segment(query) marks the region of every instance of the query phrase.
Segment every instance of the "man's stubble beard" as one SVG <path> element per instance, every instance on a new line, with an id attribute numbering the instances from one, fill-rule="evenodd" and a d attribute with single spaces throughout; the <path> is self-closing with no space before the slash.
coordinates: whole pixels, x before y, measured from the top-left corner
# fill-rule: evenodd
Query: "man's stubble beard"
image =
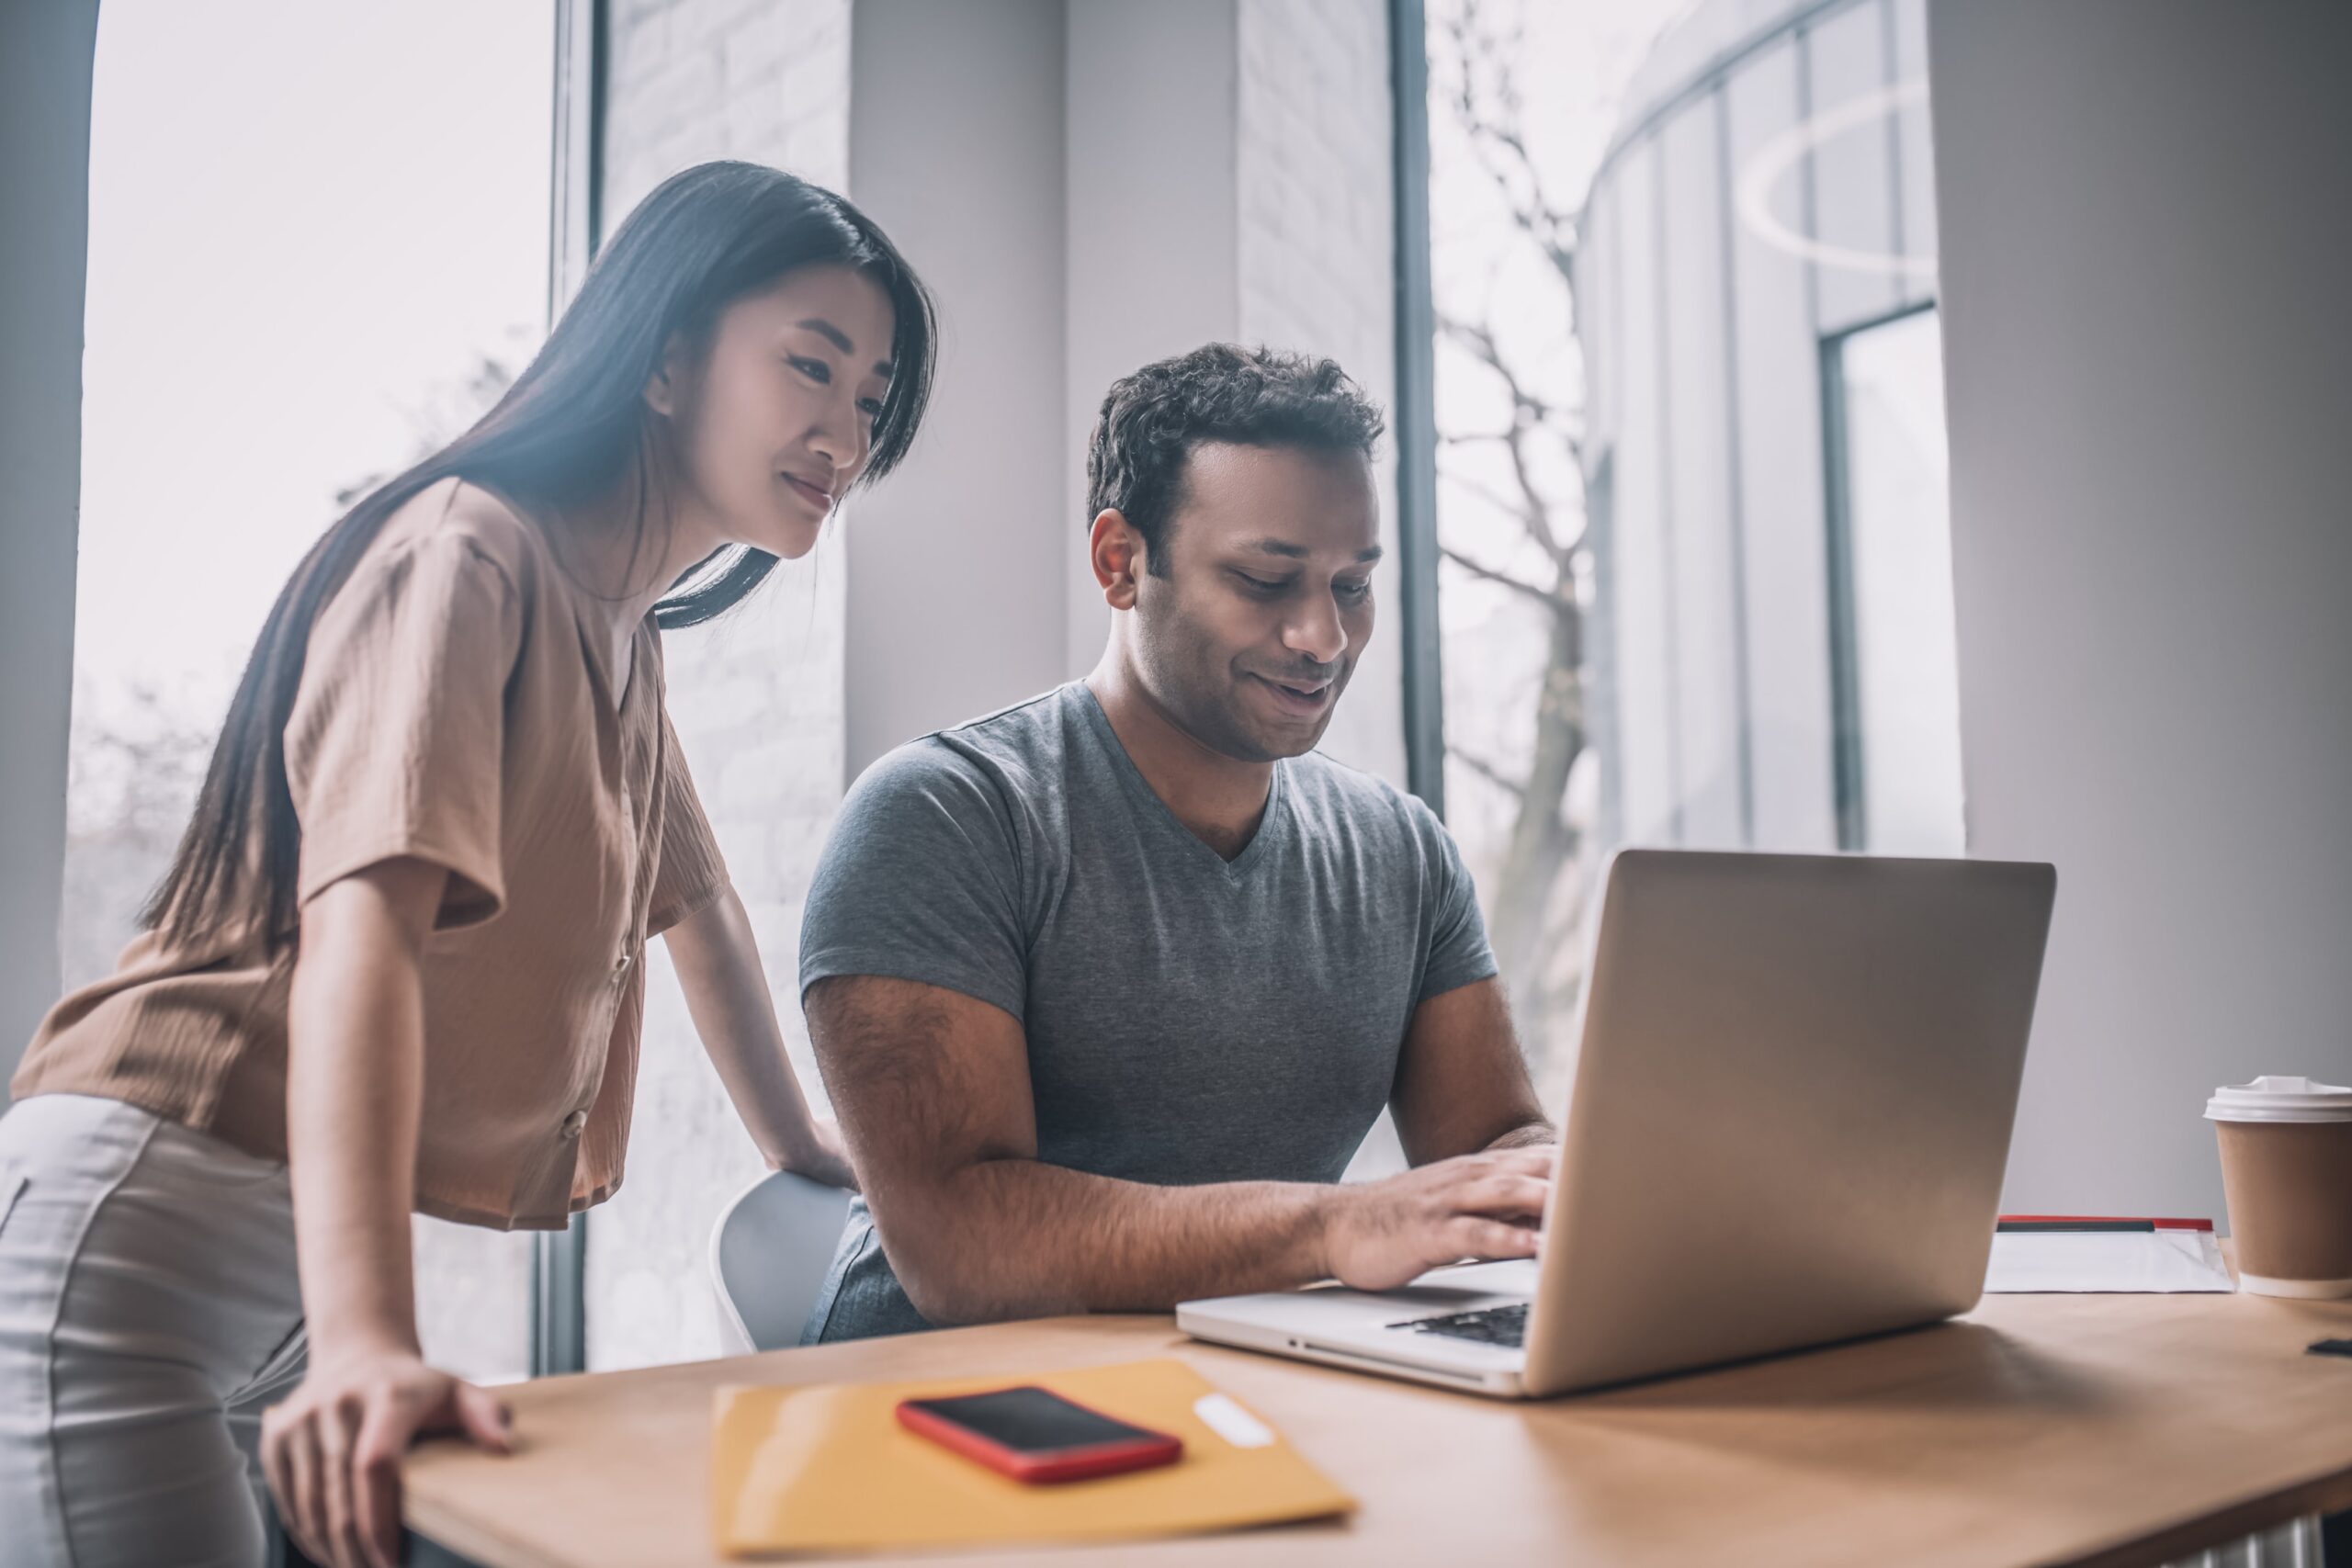
<path id="1" fill-rule="evenodd" d="M 1250 678 L 1216 653 L 1208 638 L 1197 633 L 1177 604 L 1170 604 L 1148 616 L 1138 606 L 1136 645 L 1137 674 L 1162 711 L 1201 744 L 1231 759 L 1250 763 L 1270 763 L 1311 751 L 1319 742 L 1352 675 L 1353 660 L 1345 660 L 1334 678 L 1331 700 L 1312 732 L 1295 750 L 1270 750 L 1238 715 L 1239 683 Z M 1168 598 L 1177 598 L 1173 583 L 1162 579 Z"/>

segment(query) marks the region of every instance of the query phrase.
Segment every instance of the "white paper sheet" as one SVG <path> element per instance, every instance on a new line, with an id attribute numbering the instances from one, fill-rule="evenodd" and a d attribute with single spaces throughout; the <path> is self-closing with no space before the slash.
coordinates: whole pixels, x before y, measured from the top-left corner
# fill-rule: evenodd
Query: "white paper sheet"
<path id="1" fill-rule="evenodd" d="M 2235 1287 L 2212 1232 L 2178 1229 L 2148 1232 L 2004 1232 L 1995 1235 L 1985 1287 L 1986 1292 L 2233 1292 Z"/>

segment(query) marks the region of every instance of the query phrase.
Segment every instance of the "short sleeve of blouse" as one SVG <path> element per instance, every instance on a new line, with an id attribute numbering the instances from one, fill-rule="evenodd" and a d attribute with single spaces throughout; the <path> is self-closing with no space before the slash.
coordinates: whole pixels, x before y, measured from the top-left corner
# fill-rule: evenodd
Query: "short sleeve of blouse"
<path id="1" fill-rule="evenodd" d="M 415 858 L 441 866 L 452 875 L 435 925 L 445 928 L 488 920 L 505 905 L 500 840 L 506 685 L 519 654 L 523 615 L 516 588 L 500 565 L 460 535 L 435 533 L 368 556 L 323 607 L 311 633 L 303 674 L 284 733 L 287 775 L 301 833 L 296 893 L 304 903 L 335 882 L 390 859 Z"/>
<path id="2" fill-rule="evenodd" d="M 719 849 L 699 801 L 681 747 L 667 713 L 662 718 L 663 793 L 660 856 L 649 915 L 649 936 L 660 933 L 705 908 L 724 891 L 729 878 Z"/>

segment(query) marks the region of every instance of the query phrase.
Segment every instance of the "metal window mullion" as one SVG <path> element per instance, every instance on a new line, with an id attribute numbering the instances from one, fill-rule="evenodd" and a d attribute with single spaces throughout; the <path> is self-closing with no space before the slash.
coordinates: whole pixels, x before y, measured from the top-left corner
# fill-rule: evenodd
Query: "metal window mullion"
<path id="1" fill-rule="evenodd" d="M 1818 357 L 1822 411 L 1826 549 L 1827 558 L 1832 727 L 1833 792 L 1839 850 L 1857 852 L 1867 848 L 1867 819 L 1859 671 L 1859 631 L 1853 565 L 1851 499 L 1847 404 L 1842 363 L 1843 335 L 1821 340 Z"/>
<path id="2" fill-rule="evenodd" d="M 1668 262 L 1665 142 L 1662 133 L 1651 145 L 1653 261 L 1655 275 L 1651 349 L 1656 357 L 1659 535 L 1663 559 L 1663 615 L 1667 676 L 1667 728 L 1670 793 L 1670 842 L 1679 846 L 1687 840 L 1689 799 L 1684 778 L 1682 650 L 1679 643 L 1681 569 L 1675 509 L 1672 348 L 1668 319 L 1672 270 Z"/>
<path id="3" fill-rule="evenodd" d="M 1435 317 L 1431 287 L 1426 26 L 1423 0 L 1389 0 L 1389 36 L 1392 71 L 1395 268 L 1396 394 L 1392 420 L 1397 455 L 1397 528 L 1403 649 L 1403 710 L 1408 788 L 1442 819 L 1445 814 L 1442 650 L 1439 609 L 1434 360 Z"/>
<path id="4" fill-rule="evenodd" d="M 1727 500 L 1733 572 L 1733 638 L 1736 655 L 1738 747 L 1738 777 L 1743 847 L 1756 848 L 1755 731 L 1751 663 L 1740 371 L 1736 230 L 1737 219 L 1733 201 L 1727 81 L 1718 81 L 1713 96 L 1717 144 L 1717 202 L 1721 253 L 1724 363 Z"/>
<path id="5" fill-rule="evenodd" d="M 605 0 L 556 0 L 548 321 L 551 327 L 578 288 L 601 239 L 601 184 L 607 11 Z M 536 1377 L 585 1371 L 585 1303 L 586 1215 L 574 1213 L 563 1230 L 535 1235 L 530 1294 L 530 1371 Z"/>

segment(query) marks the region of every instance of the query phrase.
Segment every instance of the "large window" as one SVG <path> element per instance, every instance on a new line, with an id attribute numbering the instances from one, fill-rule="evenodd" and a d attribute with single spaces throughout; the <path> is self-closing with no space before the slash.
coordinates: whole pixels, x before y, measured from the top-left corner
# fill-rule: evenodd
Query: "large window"
<path id="1" fill-rule="evenodd" d="M 1520 1028 L 1547 1093 L 1560 1089 L 1593 890 L 1607 852 L 1621 844 L 1958 854 L 1962 848 L 1957 694 L 1944 488 L 1923 0 L 1428 0 L 1441 651 L 1447 816 L 1476 874 Z"/>
<path id="2" fill-rule="evenodd" d="M 69 985 L 107 974 L 175 845 L 245 655 L 277 590 L 307 546 L 362 488 L 463 428 L 526 360 L 544 331 L 547 291 L 552 10 L 546 5 L 412 0 L 396 6 L 320 6 L 302 0 L 108 0 L 101 10 L 93 118 L 81 523 L 63 952 Z M 426 1350 L 443 1366 L 481 1379 L 521 1375 L 528 1369 L 530 1238 L 419 1221 L 418 1269 Z"/>

